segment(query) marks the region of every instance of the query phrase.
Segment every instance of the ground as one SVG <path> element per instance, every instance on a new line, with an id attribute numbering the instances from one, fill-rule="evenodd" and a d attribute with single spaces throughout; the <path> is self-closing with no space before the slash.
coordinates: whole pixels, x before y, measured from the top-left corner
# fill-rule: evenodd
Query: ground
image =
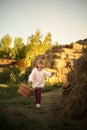
<path id="1" fill-rule="evenodd" d="M 0 130 L 7 130 L 5 129 L 12 130 L 87 130 L 87 124 L 86 126 L 87 119 L 76 119 L 70 120 L 61 116 L 60 109 L 59 105 L 62 94 L 62 88 L 57 88 L 52 91 L 43 93 L 42 94 L 42 99 L 41 108 L 39 109 L 35 107 L 35 99 L 33 94 L 30 98 L 27 98 L 19 94 L 19 96 L 14 98 L 6 99 L 1 100 L 0 107 L 1 114 L 0 115 Z"/>

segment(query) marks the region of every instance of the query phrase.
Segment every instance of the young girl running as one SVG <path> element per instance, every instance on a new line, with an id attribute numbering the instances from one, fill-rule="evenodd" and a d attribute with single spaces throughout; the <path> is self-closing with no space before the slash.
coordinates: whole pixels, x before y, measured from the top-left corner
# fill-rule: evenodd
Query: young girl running
<path id="1" fill-rule="evenodd" d="M 36 106 L 38 108 L 40 108 L 41 104 L 40 106 L 41 102 L 41 93 L 43 87 L 44 89 L 45 81 L 45 77 L 47 76 L 48 77 L 52 77 L 54 74 L 54 72 L 48 72 L 48 71 L 44 69 L 44 63 L 45 65 L 44 60 L 40 59 L 36 62 L 36 68 L 34 68 L 29 76 L 28 81 L 30 83 L 32 83 L 32 87 L 33 87 L 35 92 Z"/>

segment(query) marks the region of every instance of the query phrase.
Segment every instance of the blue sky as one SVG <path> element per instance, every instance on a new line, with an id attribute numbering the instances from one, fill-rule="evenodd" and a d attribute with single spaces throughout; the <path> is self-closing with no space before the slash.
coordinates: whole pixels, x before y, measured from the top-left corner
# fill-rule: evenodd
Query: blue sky
<path id="1" fill-rule="evenodd" d="M 36 32 L 37 28 L 41 29 L 41 33 L 43 34 L 43 38 L 45 37 L 48 32 L 49 32 L 53 35 L 52 36 L 53 43 L 57 41 L 61 44 L 67 44 L 83 39 L 87 38 L 87 0 L 13 0 L 0 0 L 0 40 L 4 35 L 9 34 L 13 39 L 16 37 L 22 37 L 24 40 L 25 43 L 27 41 L 27 37 L 30 36 Z"/>

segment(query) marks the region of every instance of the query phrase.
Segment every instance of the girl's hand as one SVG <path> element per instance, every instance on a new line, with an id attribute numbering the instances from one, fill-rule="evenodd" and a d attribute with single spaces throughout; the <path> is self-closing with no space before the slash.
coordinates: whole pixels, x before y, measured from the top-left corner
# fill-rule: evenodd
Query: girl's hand
<path id="1" fill-rule="evenodd" d="M 28 86 L 29 84 L 31 87 L 32 83 L 33 82 L 28 82 Z"/>
<path id="2" fill-rule="evenodd" d="M 52 76 L 56 73 L 55 72 L 51 72 Z"/>

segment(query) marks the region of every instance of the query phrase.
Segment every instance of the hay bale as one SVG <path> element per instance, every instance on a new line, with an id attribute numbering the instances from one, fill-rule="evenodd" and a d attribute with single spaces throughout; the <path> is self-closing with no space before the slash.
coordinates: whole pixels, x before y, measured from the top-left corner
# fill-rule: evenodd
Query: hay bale
<path id="1" fill-rule="evenodd" d="M 72 89 L 69 93 L 68 90 L 63 96 L 60 102 L 61 102 L 60 106 L 61 108 L 62 114 L 68 118 L 80 118 L 85 116 L 87 108 L 87 102 L 86 104 L 87 98 L 87 87 L 86 86 L 82 86 L 82 88 L 78 86 L 74 86 L 73 91 Z"/>
<path id="2" fill-rule="evenodd" d="M 62 88 L 66 90 L 67 89 L 71 87 L 71 83 L 67 82 L 65 82 L 62 86 Z"/>
<path id="3" fill-rule="evenodd" d="M 82 45 L 78 43 L 72 43 L 72 47 L 74 52 L 81 52 L 83 48 L 83 45 Z"/>
<path id="4" fill-rule="evenodd" d="M 86 115 L 87 109 L 87 50 L 85 54 L 83 52 L 83 56 L 78 59 L 78 61 L 77 59 L 75 63 L 74 61 L 74 67 L 72 71 L 68 74 L 68 80 L 71 84 L 72 83 L 72 87 L 74 87 L 69 91 L 66 91 L 65 93 L 65 89 L 67 90 L 67 88 L 71 85 L 68 83 L 66 83 L 63 87 L 63 91 L 64 89 L 63 93 L 62 98 L 60 102 L 61 112 L 64 116 L 67 116 L 67 118 L 77 118 L 84 117 Z"/>

